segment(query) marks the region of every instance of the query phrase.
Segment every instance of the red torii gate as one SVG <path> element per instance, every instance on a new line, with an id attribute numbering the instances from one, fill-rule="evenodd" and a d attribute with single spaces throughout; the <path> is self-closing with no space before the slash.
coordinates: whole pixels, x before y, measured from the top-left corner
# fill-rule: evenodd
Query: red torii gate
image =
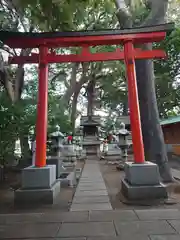
<path id="1" fill-rule="evenodd" d="M 144 51 L 133 46 L 136 45 L 162 41 L 166 36 L 167 32 L 171 32 L 174 28 L 174 24 L 172 23 L 154 26 L 130 29 L 116 30 L 93 31 L 79 32 L 59 32 L 37 33 L 30 33 L 14 32 L 0 31 L 0 40 L 5 44 L 12 48 L 39 48 L 39 54 L 32 53 L 30 56 L 19 56 L 9 57 L 9 63 L 12 64 L 39 63 L 39 76 L 38 99 L 37 113 L 36 130 L 36 159 L 35 163 L 36 167 L 44 167 L 46 164 L 46 152 L 47 130 L 48 95 L 48 63 L 75 62 L 86 62 L 99 61 L 124 60 L 126 65 L 130 114 L 130 120 L 131 124 L 134 158 L 135 163 L 143 164 L 145 160 L 140 117 L 135 66 L 135 59 L 166 58 L 166 53 L 162 50 L 152 50 Z M 71 47 L 74 46 L 82 47 L 81 54 L 57 55 L 54 53 L 49 53 L 49 48 Z M 115 52 L 91 53 L 89 47 L 100 45 L 118 45 L 120 44 L 124 46 L 124 51 L 117 47 Z"/>

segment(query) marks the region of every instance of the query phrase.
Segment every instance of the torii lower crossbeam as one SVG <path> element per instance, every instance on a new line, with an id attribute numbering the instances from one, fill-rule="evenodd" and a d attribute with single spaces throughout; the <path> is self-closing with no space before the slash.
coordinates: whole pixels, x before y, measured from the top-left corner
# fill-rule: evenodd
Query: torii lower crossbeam
<path id="1" fill-rule="evenodd" d="M 58 55 L 54 54 L 48 53 L 45 59 L 48 64 L 53 63 L 74 62 L 91 62 L 104 61 L 123 60 L 125 59 L 124 55 L 124 51 L 120 51 L 120 49 L 118 49 L 114 52 L 93 53 L 91 53 L 88 49 L 86 52 L 84 47 L 83 50 L 81 54 Z M 133 56 L 136 59 L 145 59 L 166 58 L 166 54 L 164 51 L 156 49 L 157 50 L 149 50 L 143 51 L 140 49 L 134 49 Z M 9 63 L 12 64 L 23 64 L 27 63 L 32 64 L 38 64 L 39 62 L 39 54 L 33 54 L 30 56 L 19 56 L 9 57 Z"/>

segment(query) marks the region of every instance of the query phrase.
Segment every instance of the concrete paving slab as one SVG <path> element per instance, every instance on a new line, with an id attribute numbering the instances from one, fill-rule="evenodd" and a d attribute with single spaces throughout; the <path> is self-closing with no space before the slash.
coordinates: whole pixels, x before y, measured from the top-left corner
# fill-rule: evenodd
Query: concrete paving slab
<path id="1" fill-rule="evenodd" d="M 104 203 L 102 202 L 106 203 L 109 203 L 109 197 L 107 196 L 95 196 L 91 197 L 74 197 L 73 202 L 74 203 Z"/>
<path id="2" fill-rule="evenodd" d="M 42 215 L 42 213 L 30 213 L 26 214 L 0 214 L 0 224 L 6 224 L 21 223 L 25 223 L 29 222 L 33 223 L 34 222 L 38 222 Z"/>
<path id="3" fill-rule="evenodd" d="M 116 236 L 116 234 L 114 226 L 112 222 L 98 222 L 96 223 L 92 222 L 88 222 L 86 223 L 64 223 L 59 230 L 57 237 L 88 237 L 95 236 L 97 237 L 104 236 L 108 237 L 107 236 L 111 237 L 112 236 Z"/>
<path id="4" fill-rule="evenodd" d="M 77 237 L 79 238 L 74 237 L 76 238 L 60 238 L 50 239 L 53 240 L 86 240 L 88 239 L 84 237 L 82 238 Z M 42 238 L 41 240 L 43 240 Z M 46 240 L 45 238 L 44 240 Z M 29 239 L 28 238 L 28 240 L 29 240 Z M 34 239 L 33 238 L 33 240 L 34 240 Z"/>
<path id="5" fill-rule="evenodd" d="M 47 213 L 43 214 L 41 219 L 39 220 L 42 222 L 47 222 L 51 223 L 54 222 L 52 223 L 59 222 L 83 222 L 88 221 L 89 217 L 89 212 L 87 211 L 83 211 L 79 212 L 71 212 L 57 213 L 51 214 L 53 213 Z"/>
<path id="6" fill-rule="evenodd" d="M 106 187 L 99 187 L 97 188 L 96 186 L 96 189 L 93 185 L 92 187 L 79 187 L 78 190 L 81 191 L 97 191 L 106 190 Z"/>
<path id="7" fill-rule="evenodd" d="M 98 186 L 98 183 L 95 187 L 94 184 L 90 184 L 92 185 L 80 185 L 79 184 L 78 189 L 84 188 L 88 190 L 91 190 L 93 187 L 93 191 L 95 189 L 102 189 L 100 188 L 106 189 L 106 186 L 103 184 L 99 184 Z"/>
<path id="8" fill-rule="evenodd" d="M 176 232 L 180 234 L 180 220 L 168 220 L 168 221 L 172 227 L 176 230 Z"/>
<path id="9" fill-rule="evenodd" d="M 95 187 L 94 184 L 95 183 L 90 183 L 92 184 L 80 184 L 79 183 L 78 188 L 90 188 Z M 102 184 L 97 184 L 96 188 L 106 188 L 104 184 L 105 183 L 100 183 Z"/>
<path id="10" fill-rule="evenodd" d="M 118 235 L 120 235 L 124 237 L 129 235 L 134 236 L 134 234 L 150 235 L 170 234 L 174 234 L 176 233 L 173 227 L 170 226 L 167 221 L 162 220 L 160 221 L 136 221 L 130 222 L 132 221 L 125 222 L 115 221 L 115 225 Z"/>
<path id="11" fill-rule="evenodd" d="M 88 240 L 133 240 L 131 239 L 138 240 L 150 240 L 148 236 L 146 235 L 142 235 L 138 234 L 140 235 L 126 236 L 127 237 L 118 236 L 109 238 L 111 237 L 90 237 L 86 239 Z"/>
<path id="12" fill-rule="evenodd" d="M 103 179 L 101 175 L 98 174 L 100 173 L 96 171 L 95 173 L 94 170 L 93 169 L 89 169 L 87 168 L 82 170 L 87 171 L 89 171 L 88 175 L 86 176 L 80 175 L 82 176 L 82 180 L 86 181 L 93 180 L 93 178 L 96 178 L 97 181 L 102 181 Z M 91 170 L 91 174 L 93 170 L 94 174 L 89 175 Z"/>
<path id="13" fill-rule="evenodd" d="M 12 238 L 16 237 L 16 239 L 29 238 L 49 238 L 47 237 L 51 238 L 55 237 L 59 229 L 61 224 L 50 224 L 52 223 L 44 224 L 22 224 L 18 223 L 20 224 L 6 225 L 1 225 L 0 228 L 0 235 L 1 239 L 5 239 Z"/>
<path id="14" fill-rule="evenodd" d="M 76 195 L 77 194 L 81 193 L 79 194 L 84 193 L 89 193 L 94 192 L 95 194 L 98 193 L 96 194 L 102 193 L 106 193 L 107 195 L 107 189 L 100 190 L 95 188 L 91 189 L 89 189 L 83 190 L 79 189 L 76 191 Z"/>
<path id="15" fill-rule="evenodd" d="M 111 204 L 108 202 L 109 203 L 105 202 L 107 203 L 79 203 L 81 204 L 77 203 L 73 203 L 71 207 L 71 211 L 78 211 L 93 210 L 111 210 L 112 208 Z"/>
<path id="16" fill-rule="evenodd" d="M 87 240 L 110 240 L 110 238 L 108 237 L 88 237 Z M 115 236 L 117 237 L 111 237 L 111 240 L 121 240 L 123 239 L 119 236 Z"/>
<path id="17" fill-rule="evenodd" d="M 99 183 L 103 183 L 104 182 L 103 179 L 96 178 L 94 177 L 95 178 L 91 178 L 83 179 L 82 177 L 82 183 L 87 183 L 95 181 L 93 180 L 96 179 L 96 182 Z"/>
<path id="18" fill-rule="evenodd" d="M 80 184 L 87 185 L 85 184 L 89 185 L 88 184 L 92 185 L 93 183 L 94 181 L 95 183 L 95 181 L 91 180 L 92 181 L 83 181 L 78 184 L 82 185 Z M 96 183 L 97 184 L 104 184 L 104 182 L 102 181 L 96 181 Z"/>
<path id="19" fill-rule="evenodd" d="M 115 220 L 120 221 L 134 221 L 139 219 L 133 210 L 112 210 L 110 211 L 92 211 L 89 213 L 89 217 L 90 221 L 111 221 Z"/>
<path id="20" fill-rule="evenodd" d="M 76 191 L 75 196 L 103 196 L 103 195 L 107 196 L 107 191 L 105 190 L 99 190 L 95 191 Z"/>
<path id="21" fill-rule="evenodd" d="M 81 238 L 77 237 L 79 238 L 56 238 L 53 240 L 86 240 L 86 238 L 85 237 Z M 43 240 L 42 238 L 41 240 Z M 46 240 L 45 238 L 44 240 Z M 52 240 L 52 239 L 51 238 L 51 240 Z"/>
<path id="22" fill-rule="evenodd" d="M 80 181 L 79 186 L 89 186 L 90 184 L 90 186 L 94 183 L 93 179 L 92 181 L 85 182 L 81 182 Z M 104 182 L 101 181 L 97 182 L 96 180 L 96 184 L 99 185 L 104 185 Z"/>
<path id="23" fill-rule="evenodd" d="M 87 240 L 87 238 L 83 237 L 81 238 L 30 238 L 26 239 L 28 238 L 24 239 L 26 238 L 21 239 L 20 240 Z M 10 240 L 19 240 L 19 239 L 15 238 L 16 239 L 12 238 L 14 239 L 11 238 Z"/>
<path id="24" fill-rule="evenodd" d="M 1 214 L 0 217 L 1 221 L 0 228 L 0 239 L 4 239 L 15 240 L 19 239 L 24 240 L 41 240 L 39 239 L 54 240 L 132 240 L 132 238 L 136 240 L 180 240 L 180 220 L 167 219 L 174 216 L 178 218 L 178 209 L 150 209 L 148 210 L 107 210 L 97 211 L 93 210 L 87 211 L 55 212 L 43 213 L 37 213 L 7 214 Z M 151 221 L 144 219 L 149 212 L 149 217 L 153 219 Z M 156 219 L 158 214 L 160 219 Z M 83 203 L 78 205 L 84 205 Z M 33 224 L 32 221 L 36 221 Z"/>
<path id="25" fill-rule="evenodd" d="M 180 219 L 180 211 L 177 209 L 152 209 L 147 210 L 135 210 L 135 211 L 138 216 L 140 220 L 152 220 L 165 219 L 169 220 L 167 219 Z"/>
<path id="26" fill-rule="evenodd" d="M 150 238 L 150 240 L 179 240 L 180 239 L 180 235 L 151 235 Z"/>

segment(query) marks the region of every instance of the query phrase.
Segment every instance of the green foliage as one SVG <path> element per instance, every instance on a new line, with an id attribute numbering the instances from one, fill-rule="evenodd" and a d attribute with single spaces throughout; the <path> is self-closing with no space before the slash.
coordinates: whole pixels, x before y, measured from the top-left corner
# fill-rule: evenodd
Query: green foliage
<path id="1" fill-rule="evenodd" d="M 18 136 L 17 132 L 20 125 L 18 125 L 18 114 L 16 114 L 16 107 L 12 105 L 12 104 L 4 91 L 3 90 L 0 94 L 0 141 L 0 163 L 4 164 L 5 160 L 6 161 L 13 156 L 13 153 L 15 145 L 15 140 L 16 140 Z"/>
<path id="2" fill-rule="evenodd" d="M 37 96 L 38 85 L 37 82 L 37 68 L 32 68 L 27 70 L 26 74 L 28 77 L 26 80 L 21 100 L 14 105 L 12 104 L 5 91 L 1 88 L 0 95 L 0 144 L 0 163 L 4 164 L 3 163 L 14 157 L 14 153 L 15 141 L 21 137 L 19 136 L 30 136 L 31 132 L 35 130 L 36 118 Z M 61 126 L 61 131 L 66 132 L 71 130 L 70 126 L 69 115 L 66 113 L 64 113 L 64 108 L 61 103 L 59 96 L 55 94 L 54 90 L 51 88 L 51 84 L 49 82 L 48 115 L 48 133 L 52 132 L 54 128 L 57 124 Z"/>
<path id="3" fill-rule="evenodd" d="M 43 31 L 52 30 L 50 31 L 60 30 L 64 31 L 71 30 L 74 28 L 75 24 L 78 24 L 79 20 L 82 20 L 83 16 L 83 12 L 82 10 L 86 5 L 89 1 L 81 1 L 83 0 L 75 1 L 70 0 L 68 1 L 57 1 L 47 0 L 49 1 L 41 0 L 21 0 L 21 5 L 22 9 L 26 9 L 28 11 L 32 24 L 37 26 L 39 30 L 45 30 Z"/>
<path id="4" fill-rule="evenodd" d="M 64 110 L 64 105 L 63 107 L 61 100 L 60 102 L 59 96 L 49 94 L 48 99 L 48 132 L 50 133 L 55 130 L 54 129 L 55 126 L 58 125 L 60 126 L 62 132 L 66 133 L 70 131 L 71 131 L 71 126 L 69 116 Z"/>
<path id="5" fill-rule="evenodd" d="M 180 53 L 180 30 L 178 27 L 171 35 L 167 37 L 167 39 L 157 46 L 163 49 L 167 52 L 168 58 L 163 61 L 156 61 L 155 64 L 156 88 L 156 92 L 158 100 L 158 105 L 161 118 L 162 117 L 166 117 L 170 114 L 168 113 L 173 111 L 176 109 L 176 113 L 177 115 L 180 111 L 179 107 L 180 101 L 180 87 L 179 82 L 180 56 L 179 51 Z"/>

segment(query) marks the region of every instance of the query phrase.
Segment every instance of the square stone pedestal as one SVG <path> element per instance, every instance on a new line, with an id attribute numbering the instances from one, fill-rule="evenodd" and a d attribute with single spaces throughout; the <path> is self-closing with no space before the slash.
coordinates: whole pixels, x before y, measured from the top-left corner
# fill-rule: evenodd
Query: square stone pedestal
<path id="1" fill-rule="evenodd" d="M 158 167 L 156 164 L 150 162 L 146 162 L 142 164 L 137 164 L 129 162 L 128 162 L 126 163 L 125 164 L 125 177 L 122 181 L 122 192 L 124 196 L 128 199 L 133 200 L 158 199 L 167 198 L 167 192 L 166 188 L 160 181 L 160 177 Z"/>
<path id="2" fill-rule="evenodd" d="M 14 196 L 14 200 L 15 204 L 53 204 L 55 201 L 57 196 L 60 192 L 60 181 L 56 179 L 56 166 L 54 165 L 48 165 L 42 168 L 39 168 L 32 166 L 26 168 L 22 170 L 22 183 L 21 188 L 15 191 Z"/>
<path id="3" fill-rule="evenodd" d="M 62 173 L 62 167 L 63 157 L 58 157 L 54 156 L 54 157 L 47 158 L 47 164 L 50 165 L 56 165 L 56 179 L 58 179 L 59 178 L 61 173 Z"/>
<path id="4" fill-rule="evenodd" d="M 83 148 L 83 150 L 86 154 L 86 158 L 90 159 L 88 158 L 96 159 L 96 157 L 100 158 L 100 141 L 95 139 L 96 140 L 88 141 L 84 140 L 83 144 L 82 142 Z"/>

